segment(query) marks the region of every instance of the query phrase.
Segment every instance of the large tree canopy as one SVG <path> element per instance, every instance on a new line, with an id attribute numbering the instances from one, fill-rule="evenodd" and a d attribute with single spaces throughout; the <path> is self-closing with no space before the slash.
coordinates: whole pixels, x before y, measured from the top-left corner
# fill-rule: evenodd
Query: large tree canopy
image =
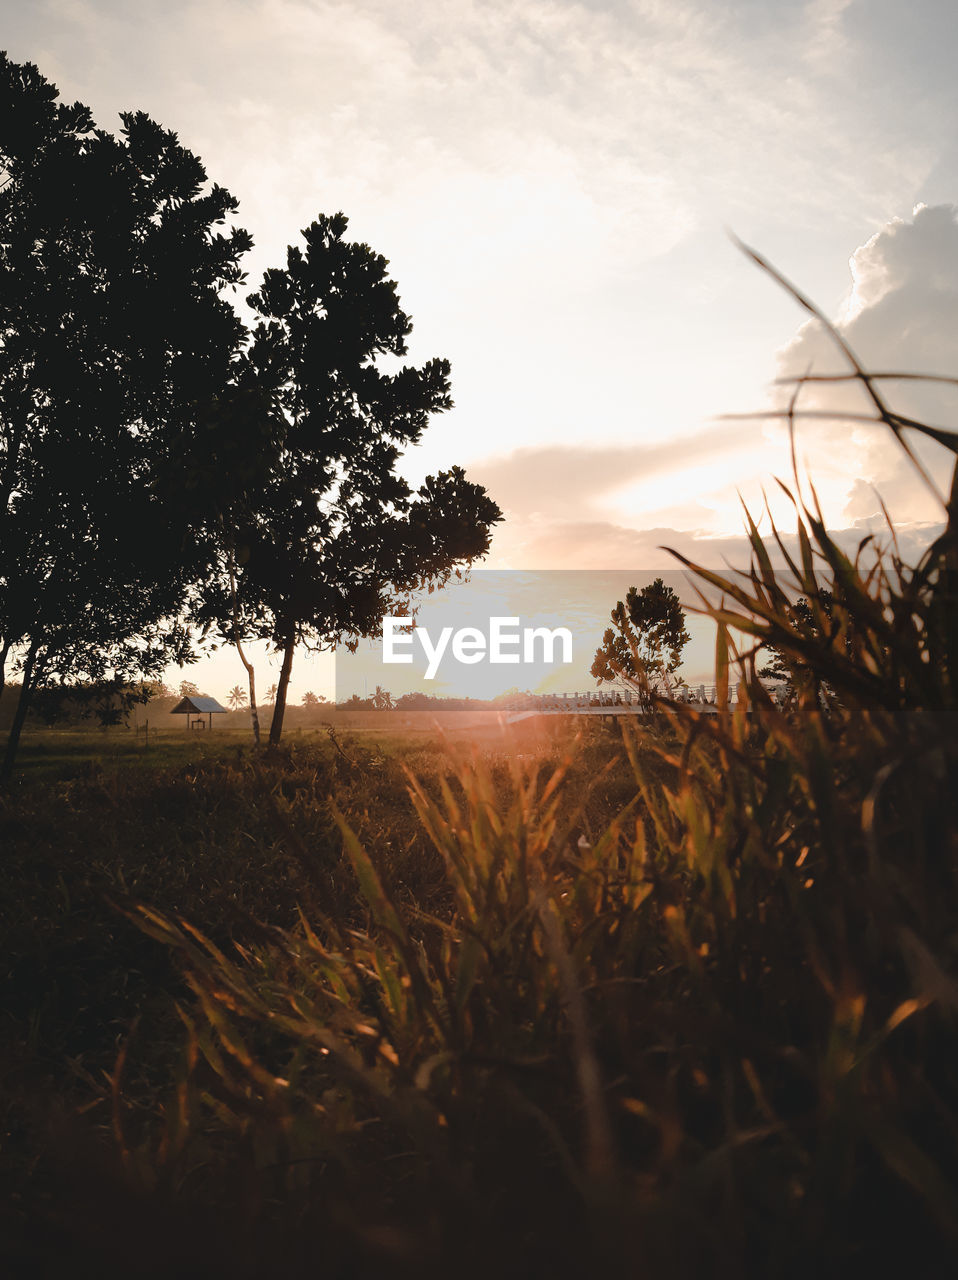
<path id="1" fill-rule="evenodd" d="M 498 507 L 456 467 L 431 478 L 414 494 L 395 470 L 402 450 L 418 441 L 432 414 L 450 407 L 448 362 L 400 366 L 411 327 L 382 258 L 364 245 L 345 241 L 346 217 L 320 218 L 305 231 L 305 249 L 290 247 L 285 270 L 269 271 L 250 303 L 260 319 L 251 338 L 221 290 L 242 281 L 239 259 L 251 243 L 245 231 L 217 231 L 237 204 L 223 188 L 208 186 L 201 162 L 143 113 L 124 115 L 119 138 L 96 128 L 86 106 L 66 106 L 35 68 L 0 57 L 0 692 L 7 666 L 21 677 L 22 692 L 5 765 L 8 769 L 30 697 L 41 686 L 149 675 L 190 654 L 188 618 L 216 624 L 229 638 L 267 637 L 284 653 L 271 738 L 280 735 L 294 648 L 369 634 L 402 594 L 436 582 L 486 550 Z"/>
<path id="2" fill-rule="evenodd" d="M 239 421 L 258 414 L 261 447 L 246 495 L 232 492 L 222 512 L 223 556 L 220 575 L 206 595 L 205 608 L 227 634 L 268 638 L 284 654 L 270 739 L 279 740 L 294 649 L 300 643 L 326 648 L 345 638 L 371 634 L 397 595 L 446 578 L 455 566 L 484 554 L 499 511 L 481 487 L 469 482 L 459 467 L 430 478 L 415 494 L 395 469 L 402 450 L 418 441 L 432 414 L 451 407 L 448 361 L 435 358 L 418 367 L 395 363 L 406 354 L 411 322 L 400 306 L 386 260 L 367 245 L 346 241 L 347 218 L 342 214 L 320 218 L 304 231 L 305 248 L 289 247 L 285 270 L 270 270 L 249 303 L 261 317 L 236 378 L 234 408 Z M 237 436 L 227 410 L 219 422 L 224 451 Z M 272 394 L 272 411 L 265 414 L 263 397 Z"/>
<path id="3" fill-rule="evenodd" d="M 239 259 L 252 243 L 245 231 L 217 230 L 237 204 L 223 188 L 207 185 L 204 167 L 175 137 L 141 113 L 124 115 L 119 138 L 97 129 L 86 106 L 58 103 L 57 92 L 32 65 L 17 65 L 0 53 L 0 690 L 8 663 L 22 675 L 21 716 L 9 743 L 8 768 L 31 691 L 41 684 L 152 672 L 186 652 L 187 632 L 175 622 L 188 582 L 196 579 L 206 554 L 192 531 L 191 494 L 183 468 L 225 384 L 244 329 L 221 289 L 242 282 Z"/>

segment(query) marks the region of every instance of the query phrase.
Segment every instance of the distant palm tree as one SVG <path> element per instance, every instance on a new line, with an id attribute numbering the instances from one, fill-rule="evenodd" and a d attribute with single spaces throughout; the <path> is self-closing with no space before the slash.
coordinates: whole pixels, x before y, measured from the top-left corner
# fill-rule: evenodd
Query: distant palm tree
<path id="1" fill-rule="evenodd" d="M 268 704 L 275 704 L 278 688 L 278 684 L 274 683 L 266 690 L 266 698 Z"/>
<path id="2" fill-rule="evenodd" d="M 303 707 L 313 707 L 319 705 L 320 700 L 315 693 L 311 691 L 307 691 L 303 696 L 302 703 Z"/>
<path id="3" fill-rule="evenodd" d="M 390 693 L 377 685 L 372 701 L 375 709 L 383 710 L 392 709 L 394 704 Z"/>
<path id="4" fill-rule="evenodd" d="M 248 696 L 241 686 L 237 685 L 230 690 L 228 697 L 228 703 L 232 709 L 237 710 L 243 707 L 248 702 Z"/>

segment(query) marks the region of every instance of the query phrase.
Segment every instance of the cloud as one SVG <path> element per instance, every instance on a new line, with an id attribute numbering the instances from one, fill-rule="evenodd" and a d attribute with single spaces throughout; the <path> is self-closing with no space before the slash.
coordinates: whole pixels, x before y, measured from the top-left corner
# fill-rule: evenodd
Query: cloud
<path id="1" fill-rule="evenodd" d="M 488 568 L 519 568 L 607 570 L 637 566 L 653 571 L 675 570 L 680 566 L 673 550 L 701 567 L 748 571 L 753 553 L 746 535 L 715 536 L 702 529 L 663 527 L 640 529 L 605 521 L 553 521 L 515 522 L 496 535 Z M 841 528 L 829 530 L 831 537 L 852 558 L 865 538 L 886 548 L 892 543 L 887 528 L 881 520 L 870 515 Z M 897 544 L 904 562 L 914 564 L 944 527 L 941 522 L 917 523 L 896 527 Z M 795 560 L 799 555 L 797 534 L 783 524 L 779 530 L 785 550 Z M 765 544 L 774 568 L 785 570 L 786 561 L 769 536 Z"/>
<path id="2" fill-rule="evenodd" d="M 698 433 L 653 444 L 532 446 L 521 448 L 512 453 L 470 464 L 469 473 L 472 479 L 486 486 L 500 506 L 515 518 L 568 518 L 599 505 L 608 505 L 608 496 L 636 481 L 653 483 L 688 464 L 690 458 L 704 465 L 728 456 L 730 445 L 728 429 L 711 427 Z"/>
<path id="3" fill-rule="evenodd" d="M 41 0 L 17 14 L 12 56 L 34 56 L 54 71 L 65 95 L 90 101 L 104 127 L 115 127 L 118 109 L 141 107 L 178 132 L 241 202 L 240 219 L 257 240 L 249 265 L 252 284 L 319 211 L 346 210 L 352 233 L 387 255 L 415 324 L 412 357 L 450 356 L 457 407 L 428 437 L 429 465 L 450 465 L 512 444 L 691 434 L 706 414 L 735 406 L 724 392 L 769 335 L 742 303 L 744 267 L 720 240 L 722 223 L 796 243 L 815 232 L 816 244 L 911 196 L 937 158 L 924 108 L 910 100 L 889 101 L 884 82 L 870 71 L 874 41 L 858 7 L 831 0 L 775 6 L 756 0 L 718 7 L 709 0 L 649 0 L 612 4 L 583 0 L 436 0 L 416 6 L 384 0 L 173 0 L 162 6 L 132 6 L 119 0 Z M 732 337 L 736 324 L 750 327 L 748 353 Z M 909 8 L 918 23 L 924 0 Z"/>
<path id="4" fill-rule="evenodd" d="M 906 104 L 887 102 L 868 73 L 867 27 L 850 21 L 842 0 L 820 0 L 763 14 L 763 5 L 714 6 L 709 0 L 600 5 L 564 0 L 440 0 L 415 7 L 382 0 L 220 0 L 131 9 L 119 0 L 46 0 L 34 18 L 49 54 L 69 69 L 70 88 L 94 100 L 108 128 L 114 111 L 135 104 L 182 128 L 238 191 L 261 233 L 281 206 L 296 211 L 293 226 L 333 198 L 352 210 L 384 200 L 388 220 L 407 215 L 415 193 L 419 215 L 449 194 L 454 212 L 471 175 L 486 186 L 472 224 L 481 239 L 485 226 L 501 247 L 496 208 L 513 215 L 524 203 L 547 240 L 557 226 L 592 234 L 621 268 L 660 254 L 708 216 L 780 210 L 787 195 L 790 217 L 828 218 L 863 203 L 884 207 L 928 171 L 935 154 L 908 129 Z M 856 76 L 860 101 L 844 92 L 849 76 Z"/>
<path id="5" fill-rule="evenodd" d="M 742 351 L 719 330 L 751 282 L 733 253 L 717 271 L 705 251 L 689 251 L 685 277 L 674 278 L 682 248 L 726 219 L 748 234 L 757 223 L 792 237 L 877 214 L 882 228 L 856 252 L 844 326 L 868 359 L 956 366 L 955 219 L 944 207 L 888 222 L 886 212 L 919 186 L 937 156 L 929 113 L 955 90 L 944 73 L 921 93 L 888 95 L 888 82 L 902 21 L 887 4 L 867 23 L 861 5 L 838 0 L 771 6 L 756 0 L 721 7 L 704 0 L 654 0 L 612 5 L 576 0 L 440 0 L 416 7 L 375 0 L 218 0 L 133 8 L 116 0 L 46 0 L 17 25 L 18 57 L 30 39 L 54 65 L 65 96 L 88 99 L 107 128 L 120 108 L 142 107 L 173 127 L 241 201 L 241 221 L 256 234 L 252 280 L 319 210 L 346 209 L 353 234 L 386 253 L 416 323 L 411 356 L 449 355 L 458 407 L 431 429 L 414 469 L 465 462 L 519 518 L 688 526 L 710 537 L 737 528 L 736 487 L 758 503 L 761 481 L 788 467 L 782 431 L 738 424 L 713 434 L 699 426 L 708 413 L 736 407 L 715 379 L 729 369 L 746 386 Z M 806 429 L 802 438 L 822 493 L 839 522 L 869 517 L 871 483 L 889 491 L 907 520 L 935 517 L 898 455 L 872 431 Z M 783 358 L 781 370 L 835 366 L 819 337 L 806 327 Z M 474 460 L 520 443 L 515 462 Z M 927 52 L 931 37 L 911 34 L 909 47 Z M 916 29 L 928 5 L 918 0 L 909 9 Z"/>
<path id="6" fill-rule="evenodd" d="M 850 263 L 852 282 L 836 326 L 868 371 L 958 376 L 958 210 L 954 205 L 917 206 L 911 219 L 893 218 L 853 253 Z M 801 423 L 802 452 L 843 468 L 848 485 L 845 515 L 853 519 L 872 515 L 880 510 L 877 490 L 897 520 L 933 521 L 942 511 L 920 475 L 884 426 L 853 425 L 837 419 L 820 423 Z M 910 381 L 880 382 L 881 394 L 893 411 L 953 430 L 958 429 L 958 388 Z M 849 371 L 849 366 L 817 321 L 808 321 L 779 356 L 782 377 Z M 871 413 L 875 411 L 861 385 L 808 384 L 802 391 L 798 408 L 822 413 Z M 942 491 L 946 492 L 954 456 L 940 446 L 911 434 L 908 438 L 920 460 Z"/>
<path id="7" fill-rule="evenodd" d="M 788 472 L 787 438 L 782 422 L 739 421 L 722 424 L 655 443 L 528 447 L 471 465 L 469 473 L 486 486 L 508 513 L 509 529 L 496 538 L 496 553 L 517 564 L 594 566 L 644 562 L 657 567 L 670 563 L 657 548 L 663 540 L 713 564 L 728 556 L 748 562 L 747 544 L 732 531 L 742 523 L 735 490 L 746 493 L 752 512 L 762 511 L 761 486 L 766 485 L 778 527 L 789 529 L 794 518 L 788 500 L 773 486 L 772 476 Z M 958 370 L 958 209 L 948 206 L 917 207 L 910 219 L 893 218 L 856 250 L 850 260 L 851 281 L 836 325 L 869 370 L 945 374 Z M 867 532 L 884 530 L 883 501 L 901 532 L 903 547 L 918 556 L 942 517 L 941 506 L 921 474 L 884 426 L 852 423 L 836 418 L 799 420 L 800 493 L 810 503 L 813 483 L 830 528 L 838 529 L 851 548 Z M 847 371 L 847 364 L 821 325 L 809 320 L 778 355 L 778 371 L 784 377 Z M 898 380 L 881 385 L 889 403 L 899 412 L 941 425 L 958 425 L 958 388 Z M 798 408 L 824 414 L 872 412 L 869 400 L 858 384 L 808 384 L 803 388 Z M 941 491 L 947 492 L 954 457 L 935 443 L 912 436 L 912 449 Z"/>

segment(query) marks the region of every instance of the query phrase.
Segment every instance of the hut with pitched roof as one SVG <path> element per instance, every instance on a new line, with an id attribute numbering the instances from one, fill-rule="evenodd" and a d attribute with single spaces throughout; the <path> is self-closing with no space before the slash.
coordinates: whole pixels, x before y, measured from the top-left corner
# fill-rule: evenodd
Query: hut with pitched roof
<path id="1" fill-rule="evenodd" d="M 184 696 L 171 710 L 170 714 L 179 714 L 187 716 L 187 729 L 202 729 L 207 727 L 207 720 L 203 717 L 208 717 L 208 727 L 212 730 L 212 718 L 214 714 L 227 714 L 226 710 L 215 698 L 196 695 Z"/>

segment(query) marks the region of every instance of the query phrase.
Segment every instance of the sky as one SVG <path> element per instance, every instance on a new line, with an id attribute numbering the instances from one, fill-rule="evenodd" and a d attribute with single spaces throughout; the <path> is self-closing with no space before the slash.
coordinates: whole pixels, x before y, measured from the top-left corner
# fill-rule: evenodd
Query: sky
<path id="1" fill-rule="evenodd" d="M 35 62 L 66 99 L 89 103 L 100 126 L 116 130 L 120 110 L 143 110 L 170 129 L 241 202 L 237 222 L 251 231 L 250 291 L 318 213 L 346 212 L 352 236 L 385 255 L 413 324 L 411 358 L 449 357 L 455 403 L 402 462 L 410 482 L 455 464 L 484 485 L 506 513 L 487 565 L 499 569 L 666 570 L 671 546 L 702 563 L 746 565 L 741 500 L 758 514 L 767 492 L 772 516 L 787 529 L 795 520 L 773 477 L 791 477 L 787 433 L 781 419 L 769 415 L 785 401 L 775 378 L 844 369 L 840 357 L 790 297 L 736 248 L 732 234 L 757 250 L 818 304 L 873 369 L 953 374 L 958 340 L 958 45 L 951 0 L 486 0 L 168 0 L 162 5 L 129 0 L 0 0 L 2 43 L 13 60 Z M 917 552 L 943 517 L 940 503 L 878 429 L 820 417 L 800 425 L 798 453 L 832 527 L 853 543 L 876 524 L 882 498 L 895 518 L 903 545 Z M 892 405 L 950 427 L 958 420 L 954 393 L 904 383 L 888 387 Z M 238 660 L 225 650 L 182 674 L 221 699 L 244 676 Z M 806 387 L 799 403 L 821 413 L 863 407 L 846 388 Z M 299 657 L 290 696 L 332 688 L 329 662 Z M 921 451 L 939 487 L 947 482 L 942 450 Z M 266 686 L 279 663 L 260 652 L 257 684 Z"/>

